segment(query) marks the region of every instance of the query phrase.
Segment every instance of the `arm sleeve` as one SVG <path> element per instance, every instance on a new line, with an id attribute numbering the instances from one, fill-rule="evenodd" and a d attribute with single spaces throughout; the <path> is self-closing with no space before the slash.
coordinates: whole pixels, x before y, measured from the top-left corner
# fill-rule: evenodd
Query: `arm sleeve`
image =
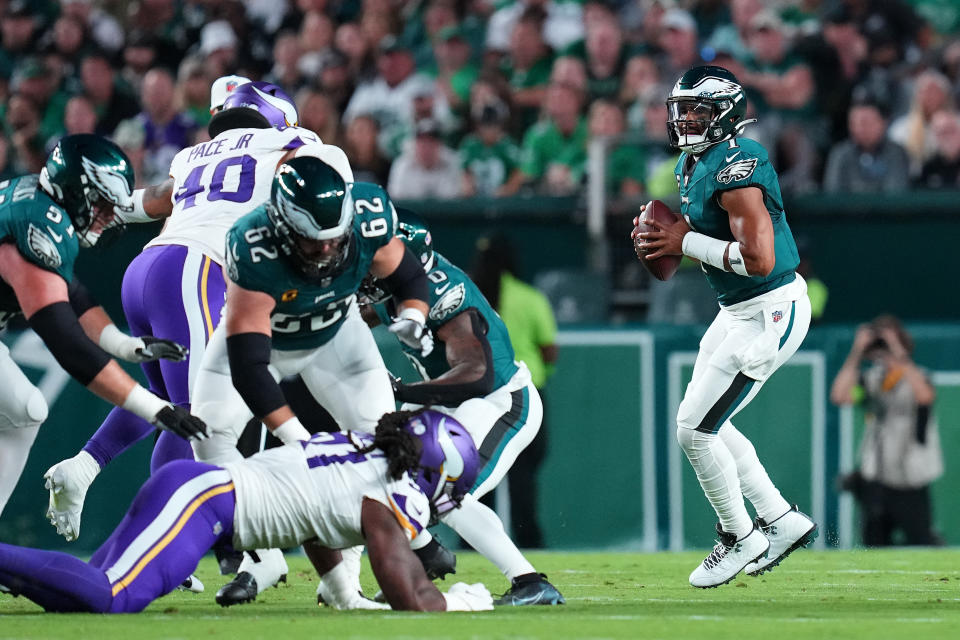
<path id="1" fill-rule="evenodd" d="M 400 263 L 392 273 L 381 281 L 387 291 L 393 295 L 396 301 L 414 299 L 423 301 L 429 305 L 429 282 L 425 272 L 417 257 L 412 252 L 410 248 L 404 245 L 405 249 L 403 257 Z"/>
<path id="2" fill-rule="evenodd" d="M 68 285 L 68 292 L 70 305 L 78 319 L 87 311 L 99 305 L 96 300 L 85 286 L 75 277 Z"/>
<path id="3" fill-rule="evenodd" d="M 271 338 L 265 334 L 250 332 L 227 337 L 227 350 L 233 384 L 255 416 L 261 418 L 287 404 L 282 389 L 269 370 L 271 346 Z"/>
<path id="4" fill-rule="evenodd" d="M 78 321 L 77 316 L 68 302 L 56 302 L 40 309 L 31 316 L 28 321 L 31 327 L 42 339 L 59 364 L 74 378 L 86 387 L 111 360 L 110 356 L 87 337 Z"/>

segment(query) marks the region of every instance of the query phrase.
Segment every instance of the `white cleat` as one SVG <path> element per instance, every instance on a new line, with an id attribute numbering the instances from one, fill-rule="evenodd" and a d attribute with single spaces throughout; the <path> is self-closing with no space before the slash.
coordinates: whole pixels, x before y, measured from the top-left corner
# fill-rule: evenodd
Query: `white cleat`
<path id="1" fill-rule="evenodd" d="M 203 593 L 205 588 L 203 583 L 198 579 L 196 575 L 191 574 L 182 584 L 177 587 L 177 590 L 182 591 L 187 591 L 198 594 Z"/>
<path id="2" fill-rule="evenodd" d="M 44 475 L 46 488 L 50 491 L 47 517 L 60 534 L 68 541 L 76 540 L 79 534 L 82 509 L 87 491 L 100 470 L 98 463 L 86 451 L 82 451 L 75 456 L 55 464 Z"/>
<path id="3" fill-rule="evenodd" d="M 788 512 L 769 523 L 760 518 L 756 519 L 756 524 L 770 542 L 770 548 L 767 556 L 749 564 L 745 568 L 747 575 L 758 576 L 774 568 L 796 549 L 807 546 L 815 540 L 819 533 L 817 524 L 807 515 L 799 511 L 795 504 Z"/>
<path id="4" fill-rule="evenodd" d="M 716 546 L 703 562 L 691 573 L 689 580 L 692 586 L 700 588 L 718 587 L 731 581 L 750 563 L 764 557 L 770 547 L 770 543 L 760 530 L 756 527 L 739 541 L 733 534 L 723 531 L 718 522 L 717 526 L 718 540 Z"/>

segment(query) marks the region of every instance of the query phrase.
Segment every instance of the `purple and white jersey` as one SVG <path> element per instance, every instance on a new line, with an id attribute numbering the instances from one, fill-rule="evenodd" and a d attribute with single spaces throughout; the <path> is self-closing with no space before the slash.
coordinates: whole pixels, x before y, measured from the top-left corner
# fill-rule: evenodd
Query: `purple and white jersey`
<path id="1" fill-rule="evenodd" d="M 390 509 L 411 541 L 427 526 L 430 516 L 429 500 L 406 473 L 397 481 L 387 479 L 387 461 L 379 449 L 367 454 L 358 454 L 357 449 L 372 442 L 372 436 L 355 432 L 317 433 L 310 440 L 269 450 L 239 462 L 223 465 L 230 473 L 235 485 L 237 501 L 234 524 L 234 543 L 239 549 L 296 547 L 304 540 L 316 537 L 321 545 L 336 549 L 362 544 L 361 510 L 364 497 L 375 500 Z"/>
<path id="2" fill-rule="evenodd" d="M 181 150 L 170 163 L 170 177 L 174 180 L 173 195 L 173 211 L 160 234 L 146 246 L 178 244 L 197 249 L 223 266 L 226 233 L 237 219 L 268 199 L 275 170 L 282 157 L 290 150 L 321 144 L 319 137 L 309 130 L 297 126 L 281 130 L 244 128 L 225 131 L 212 140 Z"/>

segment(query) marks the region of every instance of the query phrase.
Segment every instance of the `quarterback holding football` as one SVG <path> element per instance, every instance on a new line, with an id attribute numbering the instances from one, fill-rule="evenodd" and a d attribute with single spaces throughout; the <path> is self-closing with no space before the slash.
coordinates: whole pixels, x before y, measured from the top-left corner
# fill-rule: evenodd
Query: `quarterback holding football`
<path id="1" fill-rule="evenodd" d="M 690 583 L 697 588 L 715 587 L 730 581 L 742 570 L 753 576 L 772 569 L 794 550 L 811 542 L 817 536 L 817 524 L 783 498 L 759 461 L 753 445 L 730 421 L 754 398 L 766 380 L 796 352 L 808 330 L 811 310 L 804 279 L 795 272 L 799 261 L 796 244 L 786 219 L 778 179 L 763 146 L 740 136 L 748 123 L 745 92 L 732 73 L 719 66 L 691 68 L 680 77 L 667 98 L 669 133 L 672 145 L 682 152 L 675 170 L 681 198 L 681 217 L 672 223 L 650 218 L 636 219 L 632 236 L 641 260 L 656 260 L 664 256 L 685 255 L 697 260 L 716 294 L 721 309 L 701 340 L 693 374 L 677 413 L 677 439 L 695 471 L 706 496 L 718 516 L 718 543 L 705 560 L 691 573 Z M 756 521 L 751 520 L 743 499 L 745 495 L 757 512 Z"/>

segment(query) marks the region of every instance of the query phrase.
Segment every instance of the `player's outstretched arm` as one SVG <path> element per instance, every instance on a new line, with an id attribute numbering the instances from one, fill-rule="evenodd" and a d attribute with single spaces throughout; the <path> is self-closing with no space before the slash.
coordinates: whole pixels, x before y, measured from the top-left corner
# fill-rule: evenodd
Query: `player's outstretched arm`
<path id="1" fill-rule="evenodd" d="M 188 352 L 187 348 L 175 342 L 150 336 L 133 337 L 119 330 L 102 307 L 98 305 L 86 288 L 78 279 L 74 278 L 68 288 L 69 301 L 86 335 L 110 355 L 130 362 L 139 363 L 164 359 L 179 362 L 184 360 Z"/>
<path id="2" fill-rule="evenodd" d="M 493 389 L 494 375 L 492 351 L 485 334 L 485 325 L 476 310 L 470 309 L 456 315 L 437 330 L 437 338 L 444 343 L 446 359 L 451 369 L 432 380 L 407 385 L 399 382 L 395 387 L 395 396 L 400 401 L 426 405 L 439 404 L 446 406 L 455 406 L 471 398 L 488 395 Z"/>
<path id="3" fill-rule="evenodd" d="M 420 349 L 422 355 L 427 356 L 433 349 L 433 338 L 425 328 L 426 316 L 429 309 L 429 282 L 419 260 L 399 237 L 395 237 L 377 251 L 371 264 L 370 273 L 381 281 L 385 289 L 392 294 L 397 301 L 397 319 L 387 328 L 402 342 L 413 349 Z"/>
<path id="4" fill-rule="evenodd" d="M 204 423 L 187 412 L 159 398 L 138 384 L 105 352 L 90 340 L 84 332 L 69 301 L 68 285 L 59 275 L 36 266 L 23 258 L 13 244 L 0 244 L 0 276 L 13 288 L 21 308 L 31 327 L 42 339 L 61 366 L 73 377 L 98 396 L 139 416 L 155 425 L 186 437 L 206 438 L 206 428 Z"/>
<path id="5" fill-rule="evenodd" d="M 269 370 L 270 357 L 272 345 L 271 313 L 276 303 L 271 296 L 263 292 L 246 289 L 228 279 L 226 314 L 227 350 L 233 384 L 254 415 L 262 420 L 276 437 L 285 443 L 309 439 L 310 435 L 286 402 L 282 389 Z"/>

